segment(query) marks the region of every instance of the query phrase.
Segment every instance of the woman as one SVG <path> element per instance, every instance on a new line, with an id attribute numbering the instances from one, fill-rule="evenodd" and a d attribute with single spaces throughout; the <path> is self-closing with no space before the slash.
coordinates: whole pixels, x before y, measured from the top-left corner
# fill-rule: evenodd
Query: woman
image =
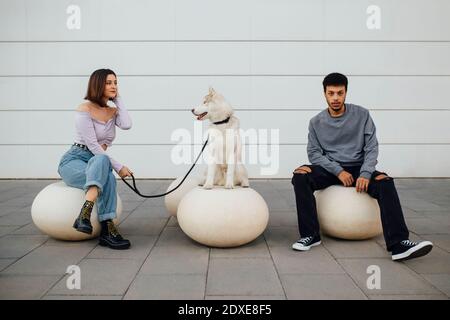
<path id="1" fill-rule="evenodd" d="M 77 110 L 75 122 L 76 126 L 76 133 L 75 142 L 63 156 L 59 164 L 58 172 L 65 183 L 69 186 L 82 189 L 86 192 L 85 201 L 73 226 L 77 231 L 92 234 L 92 228 L 90 217 L 95 202 L 97 200 L 98 216 L 101 226 L 101 232 L 98 244 L 115 249 L 126 249 L 130 248 L 130 242 L 122 237 L 115 226 L 113 220 L 116 216 L 116 181 L 112 169 L 117 172 L 119 176 L 123 178 L 132 175 L 131 170 L 110 157 L 106 152 L 115 137 L 115 126 L 125 130 L 130 129 L 132 124 L 131 119 L 118 93 L 116 73 L 108 69 L 99 69 L 92 73 L 89 80 L 87 92 L 85 97 L 88 101 L 80 105 Z M 117 108 L 110 107 L 106 104 L 111 99 Z"/>

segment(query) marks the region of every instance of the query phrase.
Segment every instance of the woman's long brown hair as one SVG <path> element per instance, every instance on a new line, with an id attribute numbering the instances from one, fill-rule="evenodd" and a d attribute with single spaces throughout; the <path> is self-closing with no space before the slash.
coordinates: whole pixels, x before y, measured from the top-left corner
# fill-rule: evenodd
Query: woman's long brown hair
<path id="1" fill-rule="evenodd" d="M 86 99 L 94 103 L 96 103 L 102 107 L 108 107 L 103 99 L 103 95 L 105 87 L 107 77 L 110 73 L 117 77 L 113 70 L 107 69 L 98 69 L 93 72 L 89 78 L 88 87 L 86 95 L 84 99 Z"/>

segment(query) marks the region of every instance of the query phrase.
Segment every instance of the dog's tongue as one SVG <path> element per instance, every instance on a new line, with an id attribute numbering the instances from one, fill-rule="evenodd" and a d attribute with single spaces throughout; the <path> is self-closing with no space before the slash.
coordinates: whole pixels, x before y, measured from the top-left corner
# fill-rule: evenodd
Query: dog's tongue
<path id="1" fill-rule="evenodd" d="M 208 112 L 205 112 L 201 114 L 197 117 L 197 120 L 201 120 L 207 113 Z"/>

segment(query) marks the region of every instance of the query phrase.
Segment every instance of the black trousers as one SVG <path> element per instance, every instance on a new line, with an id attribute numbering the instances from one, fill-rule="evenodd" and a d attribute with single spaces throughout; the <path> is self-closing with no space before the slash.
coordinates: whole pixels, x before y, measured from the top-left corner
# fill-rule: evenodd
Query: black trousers
<path id="1" fill-rule="evenodd" d="M 317 213 L 314 191 L 324 189 L 332 185 L 342 185 L 341 181 L 322 167 L 317 165 L 304 165 L 311 169 L 312 173 L 302 174 L 294 174 L 292 181 L 294 188 L 296 199 L 299 233 L 303 237 L 319 235 L 320 229 Z M 381 180 L 375 180 L 375 177 L 383 173 L 375 171 L 371 177 L 367 193 L 378 201 L 379 204 L 384 237 L 388 251 L 391 251 L 393 246 L 403 240 L 408 239 L 409 233 L 404 218 L 399 198 L 394 183 L 393 178 L 389 177 Z M 355 183 L 360 173 L 360 166 L 355 166 L 351 167 L 343 167 L 345 171 L 349 172 L 353 176 Z"/>

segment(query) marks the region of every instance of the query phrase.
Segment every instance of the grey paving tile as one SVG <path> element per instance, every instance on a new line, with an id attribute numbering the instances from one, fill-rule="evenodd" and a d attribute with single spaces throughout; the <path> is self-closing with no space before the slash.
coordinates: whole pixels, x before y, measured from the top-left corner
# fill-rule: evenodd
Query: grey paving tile
<path id="1" fill-rule="evenodd" d="M 11 258 L 9 259 L 0 259 L 0 272 L 10 265 L 16 261 L 17 261 L 17 259 Z"/>
<path id="2" fill-rule="evenodd" d="M 435 234 L 450 234 L 450 228 L 446 225 L 444 225 L 433 219 L 429 218 L 411 218 L 406 220 L 407 224 L 410 230 L 420 235 Z"/>
<path id="3" fill-rule="evenodd" d="M 323 238 L 322 242 L 326 249 L 331 253 L 333 257 L 338 258 L 350 258 L 377 257 L 381 257 L 385 258 L 391 256 L 389 252 L 388 252 L 375 241 L 373 240 L 354 241 L 328 238 Z"/>
<path id="4" fill-rule="evenodd" d="M 369 295 L 369 299 L 372 300 L 447 300 L 448 298 L 444 295 Z"/>
<path id="5" fill-rule="evenodd" d="M 22 300 L 39 299 L 61 278 L 58 276 L 28 276 L 6 275 L 0 275 L 0 300 Z"/>
<path id="6" fill-rule="evenodd" d="M 13 233 L 16 230 L 22 227 L 18 226 L 0 226 L 0 237 L 1 237 L 5 235 Z"/>
<path id="7" fill-rule="evenodd" d="M 206 291 L 206 295 L 272 295 L 279 296 L 284 295 L 283 289 L 273 264 L 272 260 L 263 258 L 248 258 L 228 259 L 216 258 L 210 260 L 207 285 Z"/>
<path id="8" fill-rule="evenodd" d="M 145 260 L 150 251 L 154 245 L 156 241 L 156 236 L 133 236 L 131 235 L 126 237 L 131 243 L 130 249 L 126 250 L 113 250 L 107 247 L 99 246 L 95 247 L 89 254 L 86 258 L 103 259 L 130 259 L 142 261 Z"/>
<path id="9" fill-rule="evenodd" d="M 445 252 L 450 252 L 450 234 L 444 234 L 442 235 L 427 235 L 423 237 L 427 239 L 427 240 L 432 241 L 435 246 L 440 248 L 441 249 L 447 251 Z"/>
<path id="10" fill-rule="evenodd" d="M 403 206 L 416 211 L 441 211 L 445 208 L 443 207 L 428 201 L 421 199 L 413 198 L 415 199 L 402 199 L 401 203 L 402 203 Z"/>
<path id="11" fill-rule="evenodd" d="M 450 297 L 450 273 L 445 273 L 447 274 L 423 274 L 422 276 L 435 287 L 439 290 L 441 291 L 449 297 Z"/>
<path id="12" fill-rule="evenodd" d="M 6 201 L 3 201 L 2 204 L 6 206 L 16 206 L 18 207 L 31 206 L 35 195 L 31 196 L 24 195 L 23 193 L 17 193 L 16 196 Z"/>
<path id="13" fill-rule="evenodd" d="M 292 207 L 288 204 L 286 200 L 280 196 L 272 197 L 267 197 L 267 196 L 263 198 L 265 199 L 270 212 L 273 211 L 288 211 L 292 210 Z"/>
<path id="14" fill-rule="evenodd" d="M 159 235 L 163 229 L 167 222 L 168 218 L 136 218 L 130 215 L 127 219 L 120 224 L 119 229 L 120 232 L 125 235 L 148 235 L 146 236 L 155 235 Z"/>
<path id="15" fill-rule="evenodd" d="M 441 294 L 426 281 L 401 263 L 395 262 L 389 259 L 375 259 L 338 259 L 338 261 L 357 284 L 362 289 L 366 295 L 377 295 L 382 294 L 395 295 L 399 294 L 406 295 L 410 294 L 419 295 Z M 369 289 L 367 285 L 367 281 L 373 279 L 374 274 L 368 267 L 373 265 L 380 267 L 380 289 Z"/>
<path id="16" fill-rule="evenodd" d="M 46 236 L 34 236 L 28 235 L 24 236 L 20 235 L 7 235 L 0 238 L 0 258 L 19 258 L 25 255 L 34 249 L 42 244 L 47 241 L 48 237 Z"/>
<path id="17" fill-rule="evenodd" d="M 317 300 L 315 299 L 326 300 L 330 299 L 337 300 L 354 300 L 367 299 L 366 295 L 361 290 L 348 275 L 344 274 L 340 275 L 332 274 L 300 275 L 281 275 L 281 280 L 287 296 L 288 300 Z"/>
<path id="18" fill-rule="evenodd" d="M 84 259 L 79 265 L 81 273 L 81 289 L 68 289 L 66 285 L 67 279 L 69 275 L 67 275 L 62 279 L 49 291 L 48 295 L 124 295 L 131 282 L 132 282 L 141 264 L 142 263 L 134 260 L 118 259 Z"/>
<path id="19" fill-rule="evenodd" d="M 160 246 L 154 248 L 148 257 L 140 270 L 139 274 L 145 274 L 149 275 L 156 274 L 202 274 L 206 275 L 208 266 L 209 256 L 209 249 L 205 247 L 186 247 L 164 246 Z"/>
<path id="20" fill-rule="evenodd" d="M 0 219 L 0 225 L 5 226 L 22 226 L 28 224 L 32 222 L 31 213 L 14 212 L 7 215 L 1 216 Z"/>
<path id="21" fill-rule="evenodd" d="M 163 231 L 158 240 L 156 246 L 192 246 L 205 247 L 205 246 L 189 238 L 181 229 L 177 227 L 166 227 Z"/>
<path id="22" fill-rule="evenodd" d="M 423 218 L 425 217 L 423 213 L 416 211 L 413 210 L 405 207 L 403 207 L 402 210 L 405 218 Z"/>
<path id="23" fill-rule="evenodd" d="M 341 267 L 326 249 L 322 246 L 317 246 L 306 252 L 295 251 L 289 247 L 271 247 L 270 249 L 272 257 L 277 269 L 280 274 L 342 274 L 345 272 Z"/>
<path id="24" fill-rule="evenodd" d="M 49 238 L 47 242 L 46 241 L 45 246 L 56 246 L 69 247 L 90 248 L 94 248 L 98 243 L 98 239 L 95 238 L 93 239 L 78 241 L 67 241 L 50 238 Z"/>
<path id="25" fill-rule="evenodd" d="M 122 199 L 122 206 L 124 211 L 128 211 L 131 212 L 133 211 L 140 206 L 143 202 L 144 201 L 128 201 L 124 199 L 120 198 Z"/>
<path id="26" fill-rule="evenodd" d="M 169 222 L 167 224 L 168 227 L 179 227 L 179 225 L 176 217 L 172 216 L 169 220 Z"/>
<path id="27" fill-rule="evenodd" d="M 21 210 L 21 208 L 19 208 L 16 206 L 7 206 L 3 204 L 0 201 L 0 217 L 2 217 L 10 214 Z"/>
<path id="28" fill-rule="evenodd" d="M 36 249 L 19 260 L 4 270 L 3 270 L 2 274 L 21 274 L 44 275 L 61 275 L 65 274 L 68 266 L 77 264 L 82 258 L 88 254 L 91 248 L 81 247 L 53 246 L 45 246 L 45 245 Z"/>
<path id="29" fill-rule="evenodd" d="M 134 300 L 138 299 L 147 300 L 199 300 L 204 298 L 206 278 L 204 275 L 181 274 L 173 275 L 143 275 L 139 274 L 136 278 L 123 298 L 127 300 Z"/>
<path id="30" fill-rule="evenodd" d="M 269 247 L 286 247 L 291 248 L 292 244 L 298 240 L 300 236 L 299 237 L 299 232 L 297 227 L 268 227 L 264 232 L 264 237 L 268 243 Z"/>
<path id="31" fill-rule="evenodd" d="M 259 295 L 250 296 L 252 295 L 244 296 L 238 296 L 240 295 L 232 296 L 221 296 L 223 295 L 213 296 L 207 295 L 204 300 L 286 300 L 286 296 L 272 296 Z"/>
<path id="32" fill-rule="evenodd" d="M 23 226 L 16 229 L 12 234 L 17 235 L 46 235 L 38 229 L 33 222 L 28 224 Z"/>
<path id="33" fill-rule="evenodd" d="M 150 210 L 153 208 L 158 207 L 165 207 L 165 204 L 164 199 L 162 196 L 161 198 L 149 199 L 145 200 L 140 207 L 147 208 Z M 154 193 L 158 193 L 160 189 L 159 189 Z"/>
<path id="34" fill-rule="evenodd" d="M 122 295 L 92 295 L 47 295 L 42 298 L 42 300 L 120 300 L 122 299 Z"/>
<path id="35" fill-rule="evenodd" d="M 418 273 L 446 273 L 450 274 L 450 255 L 449 253 L 438 248 L 434 247 L 431 252 L 427 255 L 422 257 L 404 261 L 404 264 L 414 271 Z"/>
<path id="36" fill-rule="evenodd" d="M 297 227 L 298 224 L 297 215 L 293 210 L 289 211 L 271 211 L 269 215 L 269 219 L 268 226 L 269 228 L 274 227 L 282 227 L 284 226 Z"/>
<path id="37" fill-rule="evenodd" d="M 267 245 L 263 237 L 261 236 L 249 243 L 239 247 L 229 248 L 212 248 L 210 253 L 211 258 L 270 258 L 270 253 L 268 249 Z"/>
<path id="38" fill-rule="evenodd" d="M 165 219 L 170 218 L 170 215 L 165 207 L 159 206 L 153 207 L 145 206 L 141 206 L 139 207 L 133 211 L 132 217 L 137 218 L 137 217 L 144 218 L 163 218 Z"/>

